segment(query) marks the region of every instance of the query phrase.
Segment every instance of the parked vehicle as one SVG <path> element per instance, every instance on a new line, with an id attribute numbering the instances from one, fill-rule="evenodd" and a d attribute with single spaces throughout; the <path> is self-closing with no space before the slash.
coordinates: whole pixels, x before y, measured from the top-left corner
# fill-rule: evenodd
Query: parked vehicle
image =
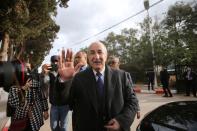
<path id="1" fill-rule="evenodd" d="M 178 102 L 174 102 L 168 103 L 157 108 L 147 114 L 142 120 L 139 124 L 136 130 L 139 131 L 197 131 L 197 101 L 180 101 Z"/>

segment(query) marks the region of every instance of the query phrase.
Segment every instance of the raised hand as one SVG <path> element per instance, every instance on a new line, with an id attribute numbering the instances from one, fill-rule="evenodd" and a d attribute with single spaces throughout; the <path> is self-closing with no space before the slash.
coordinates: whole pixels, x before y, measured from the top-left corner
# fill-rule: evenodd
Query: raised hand
<path id="1" fill-rule="evenodd" d="M 42 73 L 44 74 L 48 74 L 51 68 L 52 68 L 50 64 L 44 64 L 42 67 Z"/>
<path id="2" fill-rule="evenodd" d="M 32 81 L 33 80 L 29 79 L 25 82 L 27 83 L 23 86 L 22 87 L 23 90 L 27 90 L 31 88 L 32 82 Z"/>
<path id="3" fill-rule="evenodd" d="M 62 80 L 68 80 L 72 78 L 79 70 L 80 66 L 76 65 L 78 66 L 74 67 L 73 58 L 73 54 L 72 50 L 68 49 L 67 48 L 66 55 L 65 57 L 65 52 L 64 48 L 61 52 L 60 58 L 58 64 L 59 65 L 58 72 L 59 73 Z"/>

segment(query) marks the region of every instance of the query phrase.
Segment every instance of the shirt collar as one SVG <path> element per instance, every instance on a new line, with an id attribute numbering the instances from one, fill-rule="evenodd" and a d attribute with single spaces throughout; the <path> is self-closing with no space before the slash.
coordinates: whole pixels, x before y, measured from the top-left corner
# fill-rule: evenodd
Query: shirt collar
<path id="1" fill-rule="evenodd" d="M 100 73 L 103 75 L 101 76 L 104 76 L 105 68 L 104 66 L 103 71 L 102 69 Z M 97 70 L 96 72 L 93 68 L 93 72 L 96 77 Z"/>
<path id="2" fill-rule="evenodd" d="M 81 71 L 85 70 L 87 67 L 87 65 L 85 65 L 81 67 Z"/>

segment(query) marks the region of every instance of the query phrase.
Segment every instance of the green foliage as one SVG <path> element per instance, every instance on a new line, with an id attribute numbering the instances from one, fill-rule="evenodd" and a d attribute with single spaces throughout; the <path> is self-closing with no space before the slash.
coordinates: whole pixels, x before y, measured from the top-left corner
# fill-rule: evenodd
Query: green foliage
<path id="1" fill-rule="evenodd" d="M 197 37 L 197 3 L 191 3 L 177 2 L 175 5 L 171 6 L 166 14 L 166 16 L 160 23 L 157 19 L 153 22 L 150 18 L 145 18 L 143 22 L 139 23 L 140 29 L 123 29 L 120 34 L 116 34 L 112 32 L 108 34 L 108 36 L 103 40 L 106 46 L 110 55 L 114 55 L 119 57 L 121 61 L 122 65 L 121 67 L 126 70 L 130 72 L 134 72 L 135 76 L 138 80 L 144 80 L 145 75 L 144 74 L 145 70 L 153 67 L 153 60 L 152 49 L 150 41 L 150 37 L 149 26 L 151 26 L 154 46 L 155 60 L 157 66 L 165 66 L 181 64 L 189 64 L 193 65 L 197 64 L 197 43 L 196 45 Z"/>
<path id="2" fill-rule="evenodd" d="M 189 26 L 193 24 L 189 23 L 195 18 L 194 13 L 195 12 L 192 8 L 189 3 L 177 2 L 175 5 L 171 6 L 167 13 L 167 15 L 165 19 L 164 20 L 163 25 L 165 28 L 168 35 L 167 37 L 169 42 L 171 45 L 171 53 L 174 64 L 191 64 L 191 63 L 193 60 L 189 57 L 192 52 L 192 51 L 189 50 L 192 49 L 187 47 L 190 47 L 193 40 L 196 39 L 194 33 Z M 194 21 L 191 23 L 195 24 Z M 192 26 L 195 28 L 197 27 Z"/>
<path id="3" fill-rule="evenodd" d="M 52 43 L 54 40 L 56 36 L 57 31 L 59 30 L 59 26 L 58 26 L 54 24 L 55 25 L 52 25 L 46 28 L 42 31 L 40 36 L 33 38 L 28 39 L 25 43 L 26 47 L 25 53 L 27 54 L 25 58 L 26 59 L 30 57 L 31 57 L 30 62 L 31 62 L 33 66 L 39 64 L 41 64 L 44 59 L 44 58 L 49 52 L 52 47 Z M 33 51 L 33 55 L 32 56 L 31 51 Z"/>
<path id="4" fill-rule="evenodd" d="M 60 5 L 62 7 L 67 7 L 67 4 L 68 0 L 58 0 L 60 1 L 52 0 L 7 0 L 0 3 L 0 31 L 5 32 L 3 31 L 8 31 L 11 41 L 11 43 L 15 45 L 16 49 L 17 48 L 27 47 L 24 53 L 30 53 L 29 49 L 33 51 L 38 52 L 38 55 L 34 62 L 36 64 L 40 64 L 44 57 L 51 48 L 53 46 L 51 45 L 56 36 L 56 34 L 59 30 L 59 26 L 54 22 L 53 17 L 55 17 L 57 13 L 56 11 L 57 9 L 57 5 Z M 30 54 L 22 54 L 22 58 L 24 58 L 28 56 Z M 16 51 L 16 55 L 21 51 Z"/>

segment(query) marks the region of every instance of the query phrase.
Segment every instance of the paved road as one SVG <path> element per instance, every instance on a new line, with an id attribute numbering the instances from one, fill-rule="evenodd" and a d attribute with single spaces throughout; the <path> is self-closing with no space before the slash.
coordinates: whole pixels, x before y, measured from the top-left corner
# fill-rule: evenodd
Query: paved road
<path id="1" fill-rule="evenodd" d="M 135 131 L 137 126 L 140 121 L 144 116 L 147 113 L 157 107 L 166 103 L 173 102 L 173 101 L 190 100 L 197 100 L 197 98 L 191 97 L 186 97 L 182 95 L 174 95 L 174 97 L 170 98 L 161 97 L 163 96 L 161 94 L 145 93 L 139 93 L 141 94 L 137 94 L 138 99 L 139 99 L 141 111 L 141 119 L 135 119 L 135 120 L 131 127 L 131 131 Z M 49 131 L 50 129 L 49 124 L 49 120 L 48 120 L 44 122 L 46 123 L 44 124 L 46 125 L 42 126 L 41 131 Z M 68 131 L 72 131 L 71 126 L 71 113 L 69 113 L 68 120 Z"/>

